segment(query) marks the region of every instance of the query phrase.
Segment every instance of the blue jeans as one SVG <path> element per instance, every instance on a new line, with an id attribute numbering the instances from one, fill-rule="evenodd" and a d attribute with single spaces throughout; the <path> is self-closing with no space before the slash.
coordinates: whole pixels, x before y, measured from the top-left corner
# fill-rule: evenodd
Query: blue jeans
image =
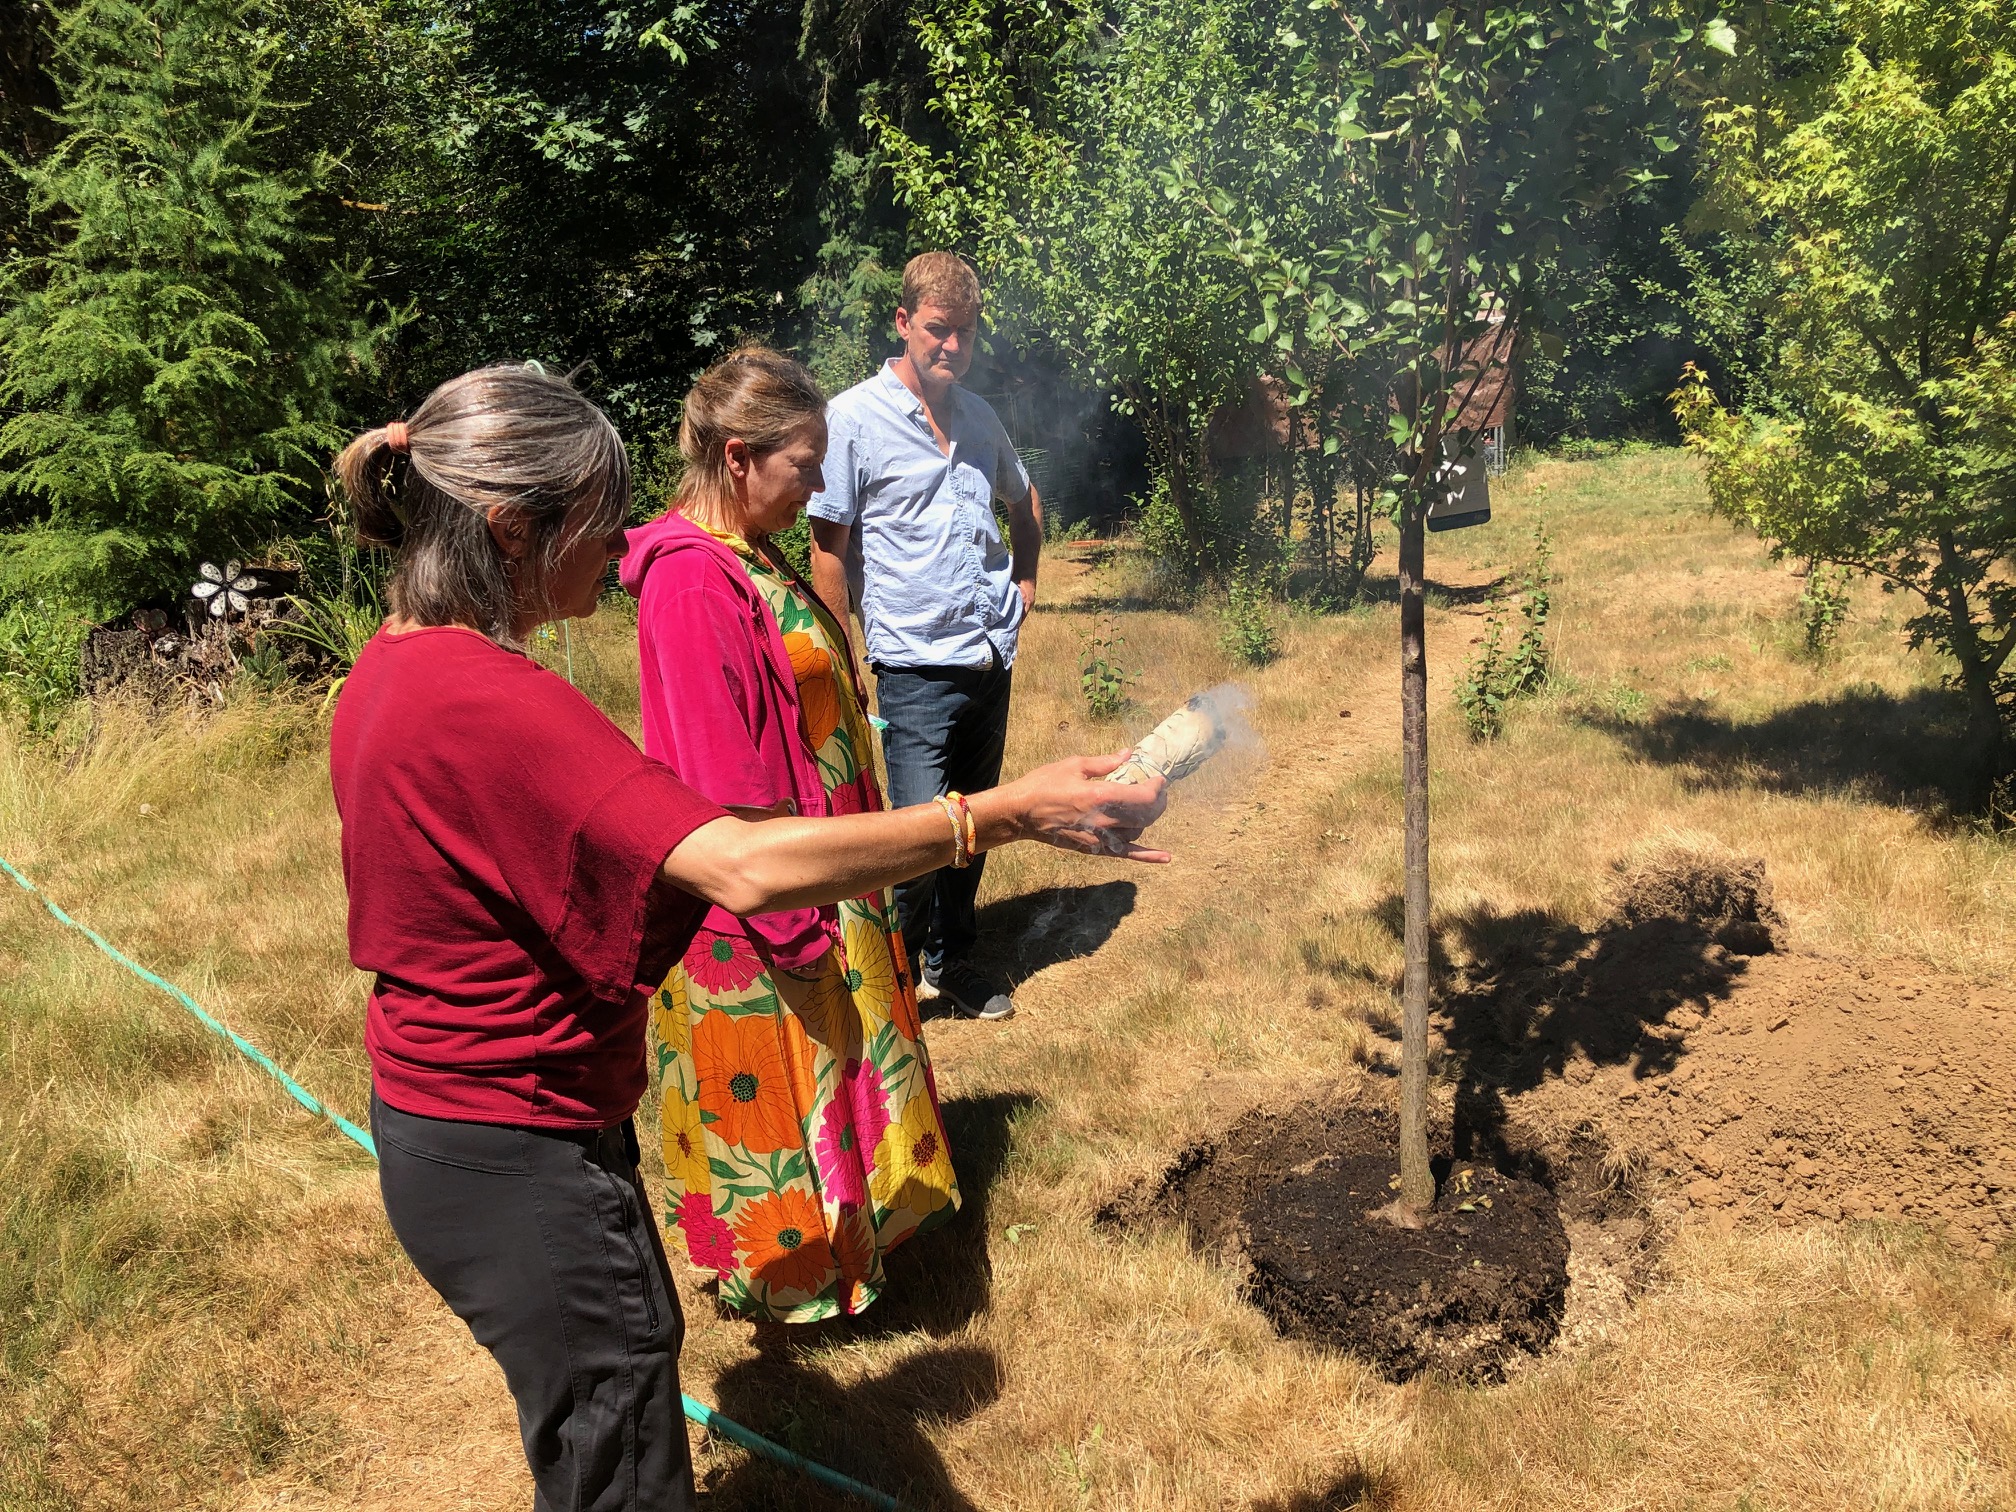
<path id="1" fill-rule="evenodd" d="M 987 668 L 932 667 L 916 668 L 876 667 L 878 710 L 888 727 L 883 736 L 891 807 L 921 804 L 954 789 L 967 794 L 993 787 L 1001 776 L 1013 670 L 998 663 Z M 983 856 L 964 869 L 945 868 L 895 888 L 899 927 L 918 967 L 935 971 L 946 960 L 970 955 L 977 937 L 975 902 L 984 865 Z"/>

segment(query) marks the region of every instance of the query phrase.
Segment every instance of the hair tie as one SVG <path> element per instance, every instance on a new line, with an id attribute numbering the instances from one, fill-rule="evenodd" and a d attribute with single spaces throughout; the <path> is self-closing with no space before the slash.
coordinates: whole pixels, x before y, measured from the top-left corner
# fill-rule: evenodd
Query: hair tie
<path id="1" fill-rule="evenodd" d="M 388 447 L 394 452 L 401 455 L 409 455 L 410 443 L 408 427 L 405 422 L 396 420 L 386 424 L 384 428 Z"/>

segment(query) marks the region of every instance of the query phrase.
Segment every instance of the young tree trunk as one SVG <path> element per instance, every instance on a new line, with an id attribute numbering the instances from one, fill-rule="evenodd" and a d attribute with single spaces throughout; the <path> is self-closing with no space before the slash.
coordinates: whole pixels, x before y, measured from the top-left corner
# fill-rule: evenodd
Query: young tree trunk
<path id="1" fill-rule="evenodd" d="M 1315 560 L 1322 589 L 1327 592 L 1332 585 L 1334 490 L 1331 479 L 1329 461 L 1324 452 L 1326 437 L 1325 415 L 1320 400 L 1309 409 L 1311 444 L 1305 451 L 1305 469 L 1310 495 L 1310 551 Z"/>
<path id="2" fill-rule="evenodd" d="M 1201 562 L 1206 561 L 1206 546 L 1196 518 L 1189 471 L 1177 445 L 1172 442 L 1169 453 L 1168 472 L 1171 502 L 1182 524 L 1187 542 L 1195 558 Z"/>
<path id="3" fill-rule="evenodd" d="M 1404 845 L 1404 957 L 1400 1129 L 1400 1205 L 1418 1212 L 1432 1204 L 1435 1190 L 1428 1145 L 1429 856 L 1427 714 L 1424 557 L 1426 497 L 1419 489 L 1409 491 L 1402 516 L 1398 559 L 1401 633 Z"/>
<path id="4" fill-rule="evenodd" d="M 1994 801 L 1997 787 L 2006 770 L 2006 751 L 2001 710 L 1995 695 L 1994 681 L 1978 655 L 1962 659 L 1962 681 L 1968 702 L 1968 717 L 1965 738 L 1963 803 L 1969 812 L 1987 815 Z"/>
<path id="5" fill-rule="evenodd" d="M 1942 533 L 1938 541 L 1946 578 L 1942 606 L 1950 619 L 1952 652 L 1960 665 L 1962 685 L 1968 700 L 1968 719 L 1963 760 L 1965 770 L 1963 803 L 1969 812 L 1986 814 L 1994 801 L 1996 787 L 2007 771 L 2007 746 L 1995 684 L 2001 661 L 1982 641 L 1962 580 L 1959 550 L 1950 533 Z"/>
<path id="6" fill-rule="evenodd" d="M 1155 422 L 1150 434 L 1151 446 L 1159 449 L 1168 480 L 1170 500 L 1183 529 L 1185 540 L 1195 562 L 1206 569 L 1217 566 L 1196 515 L 1193 477 L 1188 435 L 1181 426 L 1173 421 L 1159 402 L 1148 411 L 1137 401 L 1135 414 L 1152 413 Z"/>

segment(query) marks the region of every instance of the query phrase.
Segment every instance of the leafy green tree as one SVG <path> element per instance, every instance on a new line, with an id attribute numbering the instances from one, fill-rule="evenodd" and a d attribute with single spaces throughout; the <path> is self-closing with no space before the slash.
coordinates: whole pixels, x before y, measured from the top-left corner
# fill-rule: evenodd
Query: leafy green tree
<path id="1" fill-rule="evenodd" d="M 1448 453 L 1469 451 L 1476 439 L 1455 429 L 1466 400 L 1506 355 L 1498 324 L 1558 351 L 1558 291 L 1590 263 L 1589 213 L 1653 182 L 1677 144 L 1675 85 L 1691 48 L 1734 51 L 1734 31 L 1706 8 L 1657 0 L 1543 0 L 1453 8 L 1418 0 L 1362 8 L 1324 0 L 1281 16 L 1274 33 L 1276 65 L 1262 92 L 1286 128 L 1247 137 L 1256 150 L 1230 161 L 1177 160 L 1169 174 L 1170 192 L 1216 216 L 1224 248 L 1252 273 L 1265 313 L 1253 336 L 1289 359 L 1299 350 L 1327 352 L 1328 381 L 1349 395 L 1340 408 L 1354 453 L 1398 457 L 1384 493 L 1400 527 L 1405 852 L 1401 1192 L 1394 1216 L 1416 1213 L 1434 1200 L 1426 1121 L 1429 934 L 1424 525 Z M 1217 105 L 1226 118 L 1251 109 L 1252 93 Z M 1311 381 L 1292 359 L 1284 370 L 1307 396 Z"/>
<path id="2" fill-rule="evenodd" d="M 800 9 L 781 0 L 708 8 L 675 0 L 314 0 L 352 63 L 336 64 L 333 48 L 293 53 L 289 67 L 314 77 L 313 99 L 331 102 L 318 120 L 303 125 L 317 145 L 340 145 L 345 120 L 362 126 L 342 164 L 344 199 L 382 209 L 352 211 L 353 230 L 392 296 L 416 308 L 391 361 L 390 388 L 408 399 L 475 363 L 525 356 L 588 369 L 585 380 L 633 438 L 664 430 L 697 370 L 742 336 L 789 340 L 800 319 L 798 292 L 818 249 L 817 194 L 826 160 L 808 70 L 797 61 Z M 375 84 L 390 75 L 394 99 L 374 100 Z"/>
<path id="3" fill-rule="evenodd" d="M 1193 565 L 1228 567 L 1241 541 L 1216 518 L 1208 488 L 1207 424 L 1221 405 L 1241 395 L 1256 360 L 1243 336 L 1252 319 L 1253 294 L 1238 269 L 1210 248 L 1201 208 L 1171 201 L 1157 175 L 1173 156 L 1209 156 L 1213 143 L 1199 128 L 1212 97 L 1250 86 L 1244 55 L 1260 40 L 1257 6 L 1214 0 L 1125 0 L 1116 7 L 1053 5 L 1040 0 L 948 0 L 918 14 L 916 26 L 933 85 L 930 109 L 949 142 L 941 151 L 887 115 L 878 118 L 882 146 L 920 239 L 972 253 L 988 283 L 992 316 L 1012 333 L 1036 336 L 1085 381 L 1108 386 L 1142 426 Z"/>
<path id="4" fill-rule="evenodd" d="M 2003 0 L 1820 0 L 1788 10 L 1823 14 L 1837 39 L 1815 66 L 1716 102 L 1705 118 L 1712 203 L 1753 273 L 1753 310 L 1775 355 L 1764 400 L 1732 412 L 1696 372 L 1674 397 L 1688 437 L 1706 460 L 1712 500 L 1788 553 L 1865 572 L 1921 600 L 1909 634 L 1952 657 L 1969 712 L 1970 799 L 1981 805 L 2010 766 L 2007 725 L 2016 632 L 2016 439 L 2011 402 L 2016 381 L 2016 12 Z"/>
<path id="5" fill-rule="evenodd" d="M 893 182 L 877 148 L 880 122 L 892 122 L 914 139 L 937 146 L 943 141 L 927 111 L 933 83 L 910 18 L 919 0 L 805 0 L 799 56 L 810 77 L 820 131 L 816 155 L 823 168 L 817 192 L 818 249 L 811 270 L 799 287 L 799 300 L 810 322 L 801 351 L 827 391 L 836 392 L 869 375 L 890 347 L 902 266 L 909 250 L 908 217 L 895 199 Z"/>
<path id="6" fill-rule="evenodd" d="M 331 261 L 305 204 L 327 164 L 280 170 L 265 157 L 266 131 L 279 108 L 270 96 L 274 43 L 255 32 L 237 0 L 84 0 L 59 14 L 52 72 L 61 94 L 59 146 L 19 170 L 34 214 L 50 225 L 49 249 L 0 273 L 0 401 L 13 411 L 0 433 L 0 596 L 40 595 L 102 616 L 177 584 L 193 557 L 256 542 L 315 496 L 329 451 L 342 439 L 340 392 L 367 367 L 388 322 L 365 317 L 360 269 Z"/>
<path id="7" fill-rule="evenodd" d="M 1555 357 L 1529 346 L 1518 374 L 1517 425 L 1521 441 L 1544 446 L 1568 438 L 1604 438 L 1633 434 L 1678 439 L 1667 396 L 1685 362 L 1715 363 L 1712 334 L 1702 329 L 1706 312 L 1691 297 L 1690 265 L 1705 254 L 1681 229 L 1696 194 L 1693 145 L 1683 138 L 1678 151 L 1661 164 L 1662 178 L 1587 214 L 1574 239 L 1588 253 L 1572 266 L 1538 272 L 1563 346 Z"/>

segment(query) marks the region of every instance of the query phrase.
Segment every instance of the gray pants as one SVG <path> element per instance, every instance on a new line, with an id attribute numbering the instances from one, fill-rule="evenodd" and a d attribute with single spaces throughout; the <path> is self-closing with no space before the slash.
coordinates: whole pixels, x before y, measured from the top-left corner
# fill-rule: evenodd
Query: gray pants
<path id="1" fill-rule="evenodd" d="M 408 1114 L 386 1106 L 373 1094 L 370 1117 L 380 1153 L 381 1190 L 392 1229 L 420 1272 L 498 1361 L 515 1400 L 524 1451 L 535 1482 L 534 1512 L 688 1512 L 695 1495 L 677 1371 L 684 1319 L 638 1173 L 638 1146 L 631 1123 L 579 1133 L 445 1121 Z"/>

